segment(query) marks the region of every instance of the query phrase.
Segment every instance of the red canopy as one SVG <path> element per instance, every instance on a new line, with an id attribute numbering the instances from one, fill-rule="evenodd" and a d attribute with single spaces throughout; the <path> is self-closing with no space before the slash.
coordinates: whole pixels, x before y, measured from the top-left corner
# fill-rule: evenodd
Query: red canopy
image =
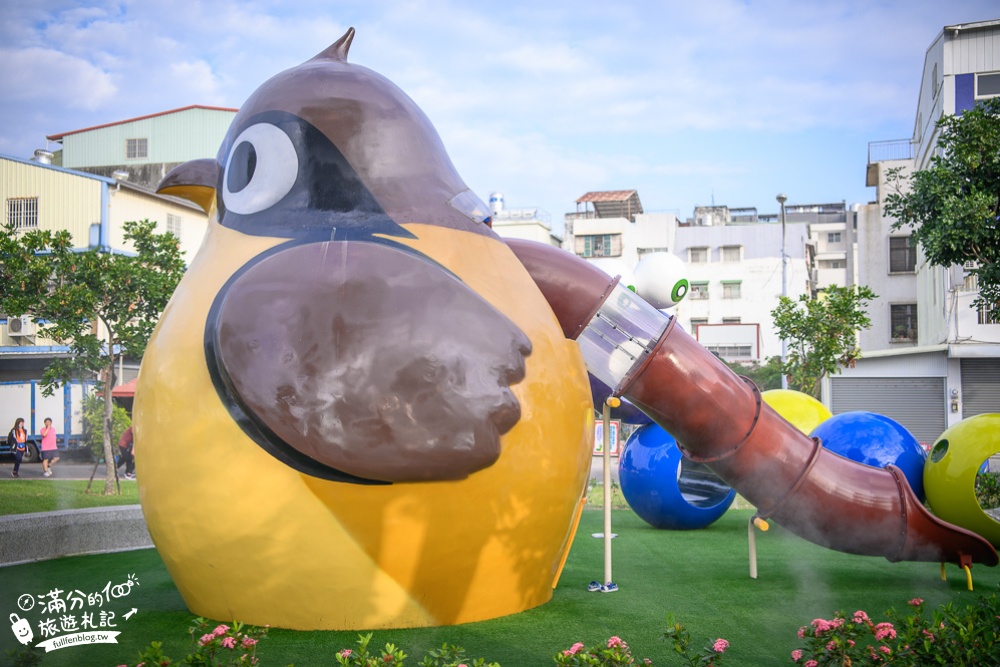
<path id="1" fill-rule="evenodd" d="M 126 383 L 113 388 L 112 393 L 112 398 L 134 398 L 137 381 L 137 379 L 134 379 Z"/>

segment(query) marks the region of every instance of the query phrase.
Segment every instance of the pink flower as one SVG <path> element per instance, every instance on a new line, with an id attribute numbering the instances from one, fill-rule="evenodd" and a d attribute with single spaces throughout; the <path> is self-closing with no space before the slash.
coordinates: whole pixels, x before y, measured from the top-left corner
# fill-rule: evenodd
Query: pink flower
<path id="1" fill-rule="evenodd" d="M 827 651 L 833 651 L 836 647 L 836 642 L 831 640 L 831 641 L 827 643 L 826 648 Z"/>
<path id="2" fill-rule="evenodd" d="M 927 630 L 928 629 L 922 629 L 922 634 L 926 637 L 932 642 L 933 642 L 935 638 L 934 634 Z"/>
<path id="3" fill-rule="evenodd" d="M 338 653 L 338 656 L 344 658 L 348 657 L 352 654 L 352 650 L 351 649 L 347 649 L 345 648 Z"/>
<path id="4" fill-rule="evenodd" d="M 811 624 L 815 629 L 816 635 L 818 635 L 831 629 L 834 627 L 831 623 L 823 619 L 817 619 L 819 618 L 813 620 Z"/>
<path id="5" fill-rule="evenodd" d="M 216 627 L 213 633 L 217 637 L 221 636 L 225 634 L 230 630 L 229 626 L 223 624 Z"/>
<path id="6" fill-rule="evenodd" d="M 856 643 L 855 642 L 854 640 L 849 639 L 848 638 L 847 643 L 849 647 L 854 647 Z"/>
<path id="7" fill-rule="evenodd" d="M 209 643 L 215 639 L 215 635 L 210 633 L 211 634 L 206 634 L 202 636 L 199 640 L 199 645 L 203 646 Z"/>
<path id="8" fill-rule="evenodd" d="M 227 637 L 223 639 L 221 643 L 224 648 L 230 649 L 234 649 L 236 642 L 235 638 L 231 637 Z"/>
<path id="9" fill-rule="evenodd" d="M 793 662 L 798 662 L 801 658 L 803 654 L 802 650 L 796 649 L 791 652 L 791 658 Z"/>
<path id="10" fill-rule="evenodd" d="M 626 643 L 617 636 L 612 636 L 608 641 L 607 648 L 616 648 L 614 647 L 623 648 L 627 648 Z"/>
<path id="11" fill-rule="evenodd" d="M 718 638 L 713 645 L 713 651 L 720 654 L 725 652 L 730 645 L 728 641 L 722 638 Z"/>
<path id="12" fill-rule="evenodd" d="M 917 607 L 921 606 L 924 602 L 925 601 L 921 598 L 917 597 L 912 599 L 907 603 L 912 606 Z"/>
<path id="13" fill-rule="evenodd" d="M 797 634 L 799 638 L 804 638 L 806 630 L 806 626 L 801 626 L 803 627 L 800 627 Z"/>
<path id="14" fill-rule="evenodd" d="M 576 642 L 567 650 L 563 651 L 563 655 L 574 655 L 580 652 L 584 648 L 584 644 L 580 642 Z"/>
<path id="15" fill-rule="evenodd" d="M 891 649 L 887 646 L 883 646 L 885 645 L 879 647 L 879 651 L 880 651 L 885 654 L 889 654 L 891 653 Z"/>
<path id="16" fill-rule="evenodd" d="M 876 625 L 874 629 L 874 634 L 876 639 L 881 640 L 887 637 L 891 639 L 895 639 L 897 635 L 892 624 L 888 622 L 884 622 Z"/>
<path id="17" fill-rule="evenodd" d="M 854 613 L 853 619 L 852 619 L 854 623 L 863 623 L 868 621 L 869 619 L 868 615 L 863 610 L 859 610 Z"/>
<path id="18" fill-rule="evenodd" d="M 808 660 L 808 661 L 804 663 L 804 667 L 818 667 L 819 663 L 815 660 Z"/>
<path id="19" fill-rule="evenodd" d="M 258 643 L 258 640 L 248 637 L 244 637 L 241 643 L 243 648 L 250 648 L 254 646 Z"/>

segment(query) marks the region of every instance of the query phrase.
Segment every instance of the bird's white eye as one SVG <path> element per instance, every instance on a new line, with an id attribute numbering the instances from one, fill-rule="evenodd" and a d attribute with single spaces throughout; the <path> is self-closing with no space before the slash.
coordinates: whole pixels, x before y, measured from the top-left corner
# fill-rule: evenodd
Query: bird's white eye
<path id="1" fill-rule="evenodd" d="M 227 210 L 239 214 L 252 214 L 268 209 L 282 199 L 292 188 L 297 178 L 298 168 L 298 157 L 294 146 L 288 135 L 277 126 L 267 123 L 258 123 L 243 130 L 234 142 L 227 161 L 223 181 L 223 201 Z"/>

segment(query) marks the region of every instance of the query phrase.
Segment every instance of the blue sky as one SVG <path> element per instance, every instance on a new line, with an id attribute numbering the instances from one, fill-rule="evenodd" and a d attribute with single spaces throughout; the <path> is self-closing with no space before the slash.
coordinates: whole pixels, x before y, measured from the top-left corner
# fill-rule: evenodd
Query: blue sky
<path id="1" fill-rule="evenodd" d="M 775 194 L 786 191 L 790 203 L 867 202 L 875 193 L 864 185 L 868 142 L 911 136 L 925 52 L 943 26 L 1000 17 L 995 0 L 848 0 L 843 2 L 690 0 L 548 1 L 376 0 L 59 2 L 54 0 L 4 0 L 0 12 L 0 153 L 25 157 L 46 144 L 44 136 L 193 104 L 239 107 L 263 80 L 320 52 L 352 25 L 358 30 L 349 59 L 386 75 L 417 101 L 435 125 L 462 177 L 485 200 L 492 191 L 503 191 L 508 207 L 541 207 L 550 213 L 556 228 L 579 196 L 590 190 L 637 188 L 645 209 L 690 217 L 695 205 L 755 206 L 762 212 L 776 211 Z"/>

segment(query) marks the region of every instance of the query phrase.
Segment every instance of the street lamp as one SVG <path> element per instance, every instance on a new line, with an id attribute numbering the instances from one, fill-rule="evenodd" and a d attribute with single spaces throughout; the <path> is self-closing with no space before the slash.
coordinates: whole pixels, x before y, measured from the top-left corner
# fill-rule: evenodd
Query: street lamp
<path id="1" fill-rule="evenodd" d="M 780 206 L 780 220 L 782 233 L 781 240 L 782 284 L 781 297 L 787 297 L 787 268 L 788 258 L 786 252 L 786 234 L 785 203 L 788 197 L 782 193 L 775 196 Z M 784 337 L 781 338 L 781 356 L 782 366 L 784 367 L 787 355 L 787 343 Z M 782 389 L 788 389 L 787 375 L 782 370 L 781 377 L 781 383 Z"/>

